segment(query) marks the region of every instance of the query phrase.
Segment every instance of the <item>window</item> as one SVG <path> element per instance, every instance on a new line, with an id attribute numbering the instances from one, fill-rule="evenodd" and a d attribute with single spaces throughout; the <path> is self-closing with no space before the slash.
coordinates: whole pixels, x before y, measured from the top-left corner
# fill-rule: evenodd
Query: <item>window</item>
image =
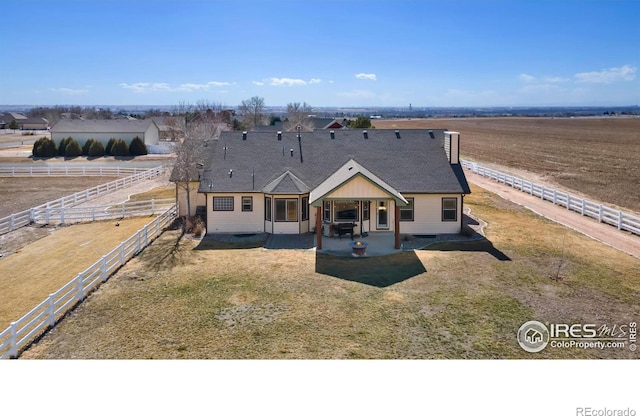
<path id="1" fill-rule="evenodd" d="M 336 221 L 345 220 L 349 221 L 353 221 L 358 220 L 358 201 L 335 201 L 334 204 L 335 213 L 335 217 Z"/>
<path id="2" fill-rule="evenodd" d="M 413 221 L 414 219 L 414 198 L 404 198 L 408 201 L 408 205 L 403 207 L 399 207 L 400 215 L 400 221 Z"/>
<path id="3" fill-rule="evenodd" d="M 301 203 L 301 220 L 304 221 L 309 220 L 309 198 L 307 197 L 303 197 Z"/>
<path id="4" fill-rule="evenodd" d="M 298 220 L 297 212 L 297 207 L 298 199 L 275 199 L 275 221 L 294 222 Z"/>
<path id="5" fill-rule="evenodd" d="M 457 221 L 457 198 L 442 198 L 442 221 Z"/>
<path id="6" fill-rule="evenodd" d="M 331 222 L 331 201 L 323 201 L 323 220 L 326 222 Z"/>
<path id="7" fill-rule="evenodd" d="M 365 221 L 370 219 L 370 201 L 363 201 L 363 220 L 365 220 Z"/>
<path id="8" fill-rule="evenodd" d="M 242 199 L 242 211 L 245 212 L 251 212 L 253 209 L 253 197 L 251 196 L 243 196 Z"/>
<path id="9" fill-rule="evenodd" d="M 216 211 L 233 211 L 234 209 L 234 198 L 231 196 L 227 197 L 213 197 L 213 210 Z"/>
<path id="10" fill-rule="evenodd" d="M 271 221 L 271 198 L 269 197 L 265 197 L 265 220 L 267 221 Z"/>

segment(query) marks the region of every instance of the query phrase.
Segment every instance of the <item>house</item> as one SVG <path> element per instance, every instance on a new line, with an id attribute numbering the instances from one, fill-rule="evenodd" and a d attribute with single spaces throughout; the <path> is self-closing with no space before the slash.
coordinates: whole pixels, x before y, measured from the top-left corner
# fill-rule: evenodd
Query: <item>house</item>
<path id="1" fill-rule="evenodd" d="M 101 142 L 106 146 L 110 138 L 122 139 L 129 144 L 133 138 L 137 136 L 147 145 L 157 145 L 159 140 L 159 129 L 156 123 L 152 120 L 128 120 L 130 119 L 103 120 L 62 119 L 51 128 L 51 137 L 59 144 L 61 140 L 70 137 L 77 141 L 82 147 L 88 139 L 92 138 Z"/>
<path id="2" fill-rule="evenodd" d="M 45 130 L 49 127 L 49 123 L 47 119 L 40 117 L 28 117 L 22 114 L 18 113 L 5 113 L 0 115 L 0 128 L 9 128 L 10 125 L 14 120 L 18 126 L 18 129 L 23 130 Z"/>
<path id="3" fill-rule="evenodd" d="M 207 233 L 247 233 L 298 234 L 317 231 L 319 249 L 322 235 L 329 235 L 345 224 L 352 226 L 355 234 L 393 231 L 399 248 L 399 234 L 456 234 L 462 231 L 463 197 L 471 192 L 459 161 L 459 133 L 443 130 L 370 130 L 342 129 L 338 130 L 315 130 L 311 132 L 248 132 L 226 131 L 209 147 L 200 177 L 197 200 L 206 216 Z M 185 195 L 178 187 L 177 194 L 183 208 Z"/>

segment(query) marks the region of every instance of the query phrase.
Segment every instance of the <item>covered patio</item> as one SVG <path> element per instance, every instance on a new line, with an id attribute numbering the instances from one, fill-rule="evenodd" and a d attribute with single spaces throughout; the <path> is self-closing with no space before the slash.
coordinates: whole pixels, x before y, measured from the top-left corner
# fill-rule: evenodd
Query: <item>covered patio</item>
<path id="1" fill-rule="evenodd" d="M 385 232 L 375 232 L 369 233 L 367 237 L 354 237 L 352 241 L 349 235 L 342 236 L 342 238 L 334 237 L 324 237 L 322 240 L 322 248 L 317 250 L 317 252 L 339 256 L 352 257 L 365 257 L 387 255 L 401 252 L 402 248 L 395 248 L 395 233 L 390 230 Z M 354 255 L 353 251 L 352 244 L 358 242 L 363 242 L 364 248 L 366 254 L 363 256 Z"/>

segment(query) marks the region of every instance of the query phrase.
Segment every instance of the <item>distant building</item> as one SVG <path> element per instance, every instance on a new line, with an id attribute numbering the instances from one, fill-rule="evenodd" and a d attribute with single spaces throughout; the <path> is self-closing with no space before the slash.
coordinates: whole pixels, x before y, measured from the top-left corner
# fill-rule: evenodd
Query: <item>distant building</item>
<path id="1" fill-rule="evenodd" d="M 157 145 L 159 141 L 159 129 L 156 123 L 152 119 L 138 120 L 121 119 L 115 120 L 78 120 L 64 119 L 55 124 L 51 129 L 51 138 L 59 144 L 61 140 L 71 136 L 76 141 L 82 146 L 88 139 L 92 138 L 103 143 L 106 146 L 110 138 L 123 139 L 128 145 L 134 137 L 138 137 L 147 145 Z"/>
<path id="2" fill-rule="evenodd" d="M 0 115 L 0 128 L 8 128 L 12 121 L 16 122 L 19 130 L 45 130 L 49 127 L 49 123 L 47 119 L 40 117 L 28 117 L 22 114 L 18 113 L 5 113 Z"/>

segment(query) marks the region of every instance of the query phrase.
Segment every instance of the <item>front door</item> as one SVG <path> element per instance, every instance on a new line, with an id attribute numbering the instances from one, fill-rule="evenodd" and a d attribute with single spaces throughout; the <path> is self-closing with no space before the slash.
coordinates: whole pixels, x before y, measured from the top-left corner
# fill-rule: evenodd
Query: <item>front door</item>
<path id="1" fill-rule="evenodd" d="M 378 201 L 377 206 L 377 229 L 389 229 L 388 218 L 388 201 Z"/>

